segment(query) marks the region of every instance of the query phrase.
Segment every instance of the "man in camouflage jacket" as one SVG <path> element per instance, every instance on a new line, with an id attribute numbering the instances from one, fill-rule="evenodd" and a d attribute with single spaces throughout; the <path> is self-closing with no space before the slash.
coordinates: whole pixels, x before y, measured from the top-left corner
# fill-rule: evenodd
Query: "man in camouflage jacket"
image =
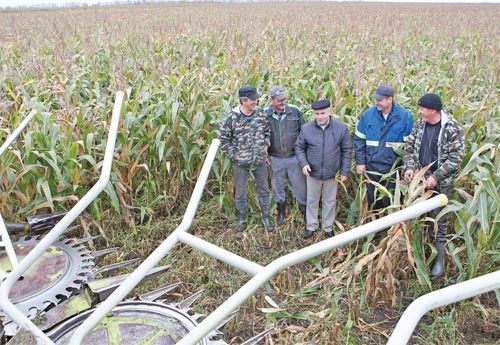
<path id="1" fill-rule="evenodd" d="M 267 231 L 273 231 L 273 226 L 269 217 L 270 202 L 269 197 L 268 172 L 266 164 L 268 147 L 270 146 L 270 130 L 268 118 L 264 112 L 257 108 L 257 100 L 260 96 L 255 88 L 251 86 L 244 86 L 239 89 L 239 97 L 240 105 L 232 110 L 224 120 L 220 130 L 219 138 L 221 142 L 221 150 L 231 159 L 235 188 L 235 206 L 237 210 L 239 219 L 237 228 L 240 232 L 245 230 L 247 225 L 246 220 L 248 211 L 247 198 L 247 182 L 250 171 L 255 177 L 259 204 L 263 216 L 262 220 Z"/>
<path id="2" fill-rule="evenodd" d="M 464 152 L 464 132 L 462 128 L 450 114 L 444 110 L 440 97 L 435 94 L 424 94 L 418 102 L 421 119 L 414 127 L 405 145 L 404 163 L 405 167 L 405 179 L 411 182 L 415 173 L 423 167 L 430 166 L 425 175 L 425 187 L 447 195 L 450 198 L 454 181 L 457 177 Z M 444 272 L 444 244 L 448 226 L 446 217 L 441 217 L 437 222 L 437 231 L 431 231 L 431 236 L 435 242 L 437 253 L 436 258 L 431 269 L 431 274 L 435 277 L 441 276 Z M 443 208 L 437 208 L 427 215 L 434 219 Z"/>

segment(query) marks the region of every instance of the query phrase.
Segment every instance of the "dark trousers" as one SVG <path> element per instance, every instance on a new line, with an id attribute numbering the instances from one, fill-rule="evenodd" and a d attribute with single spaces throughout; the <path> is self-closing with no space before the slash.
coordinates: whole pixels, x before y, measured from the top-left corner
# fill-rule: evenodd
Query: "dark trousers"
<path id="1" fill-rule="evenodd" d="M 449 219 L 448 214 L 441 217 L 437 222 L 433 221 L 428 221 L 424 222 L 424 226 L 425 226 L 428 232 L 431 239 L 435 242 L 439 242 L 443 243 L 446 241 L 446 237 L 448 230 L 448 221 Z M 424 216 L 435 220 L 437 216 L 445 207 L 440 207 L 426 213 Z M 451 187 L 444 188 L 439 186 L 439 184 L 435 189 L 436 193 L 441 194 L 445 194 L 449 199 L 451 195 Z"/>
<path id="2" fill-rule="evenodd" d="M 391 202 L 389 197 L 385 197 L 381 198 L 380 191 L 377 195 L 377 200 L 375 200 L 375 194 L 376 186 L 368 182 L 367 187 L 367 198 L 369 207 L 374 210 L 378 209 L 382 209 L 390 206 Z M 368 174 L 370 179 L 379 183 L 386 188 L 391 191 L 395 189 L 394 175 L 382 181 L 381 180 L 382 176 L 378 175 Z"/>
<path id="3" fill-rule="evenodd" d="M 248 209 L 247 198 L 247 183 L 250 172 L 252 173 L 255 179 L 259 205 L 263 214 L 268 214 L 270 207 L 270 195 L 268 181 L 268 171 L 267 166 L 263 164 L 250 168 L 245 168 L 241 167 L 234 163 L 232 166 L 235 186 L 235 205 L 237 210 L 241 213 L 246 214 Z"/>

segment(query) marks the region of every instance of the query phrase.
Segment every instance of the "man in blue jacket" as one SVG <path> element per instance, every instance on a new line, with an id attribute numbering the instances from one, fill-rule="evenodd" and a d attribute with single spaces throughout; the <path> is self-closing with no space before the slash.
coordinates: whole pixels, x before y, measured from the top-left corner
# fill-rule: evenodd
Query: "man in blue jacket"
<path id="1" fill-rule="evenodd" d="M 333 225 L 335 218 L 336 197 L 337 187 L 336 174 L 340 171 L 340 182 L 346 182 L 351 167 L 352 145 L 350 134 L 346 125 L 330 116 L 330 102 L 326 100 L 320 100 L 313 103 L 311 107 L 314 111 L 314 120 L 303 125 L 295 146 L 296 155 L 303 173 L 306 177 L 307 188 L 306 225 L 304 238 L 310 238 L 319 227 L 318 217 L 320 197 L 322 200 L 322 226 L 327 237 L 333 237 Z"/>
<path id="2" fill-rule="evenodd" d="M 374 97 L 376 105 L 371 107 L 364 112 L 356 128 L 354 138 L 356 166 L 356 170 L 357 174 L 362 174 L 366 172 L 371 180 L 379 182 L 389 189 L 393 189 L 395 184 L 392 177 L 383 181 L 381 180 L 382 176 L 388 173 L 396 166 L 401 164 L 400 159 L 402 155 L 404 147 L 404 143 L 410 134 L 413 126 L 413 119 L 411 113 L 403 107 L 395 103 L 393 99 L 394 93 L 392 87 L 385 85 L 381 85 L 376 89 Z M 367 185 L 367 197 L 369 206 L 375 209 L 388 207 L 391 200 L 387 197 L 375 199 L 375 185 L 371 183 Z"/>

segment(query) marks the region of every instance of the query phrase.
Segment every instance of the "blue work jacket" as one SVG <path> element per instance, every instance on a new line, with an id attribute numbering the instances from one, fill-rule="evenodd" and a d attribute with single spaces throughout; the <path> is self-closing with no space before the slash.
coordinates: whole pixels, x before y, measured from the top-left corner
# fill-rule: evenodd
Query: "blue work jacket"
<path id="1" fill-rule="evenodd" d="M 385 174 L 390 171 L 397 159 L 402 156 L 405 142 L 411 132 L 413 124 L 412 114 L 403 107 L 393 102 L 392 109 L 386 120 L 376 106 L 371 107 L 363 113 L 355 131 L 353 138 L 355 149 L 355 157 L 357 165 L 366 165 L 367 171 L 374 171 Z"/>

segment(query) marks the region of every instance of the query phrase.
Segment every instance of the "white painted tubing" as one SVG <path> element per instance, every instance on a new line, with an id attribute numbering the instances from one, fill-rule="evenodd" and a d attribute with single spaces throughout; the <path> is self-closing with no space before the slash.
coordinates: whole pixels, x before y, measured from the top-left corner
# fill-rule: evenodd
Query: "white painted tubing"
<path id="1" fill-rule="evenodd" d="M 386 345 L 402 345 L 407 344 L 416 326 L 420 320 L 428 311 L 469 298 L 500 288 L 500 270 L 488 274 L 434 291 L 420 297 L 412 302 L 407 308 L 398 322 L 394 330 Z"/>
<path id="2" fill-rule="evenodd" d="M 255 275 L 264 269 L 264 267 L 247 259 L 237 255 L 186 232 L 177 234 L 180 241 L 200 251 L 225 263 L 233 266 L 251 275 Z"/>
<path id="3" fill-rule="evenodd" d="M 232 312 L 237 308 L 260 287 L 268 281 L 277 273 L 289 267 L 298 263 L 304 262 L 312 258 L 356 240 L 377 232 L 400 222 L 417 217 L 427 212 L 436 208 L 447 204 L 447 197 L 442 194 L 437 196 L 376 220 L 330 238 L 281 257 L 275 260 L 268 265 L 259 273 L 252 278 L 198 325 L 187 334 L 177 345 L 194 345 L 215 328 Z"/>
<path id="4" fill-rule="evenodd" d="M 111 123 L 108 136 L 101 174 L 97 182 L 82 198 L 27 255 L 12 272 L 8 274 L 7 278 L 0 287 L 0 309 L 18 325 L 18 327 L 26 329 L 33 333 L 37 340 L 37 344 L 54 344 L 51 340 L 21 312 L 17 308 L 9 299 L 9 294 L 12 287 L 22 275 L 46 250 L 67 228 L 100 193 L 106 186 L 109 180 L 112 166 L 114 151 L 120 116 L 124 96 L 124 92 L 117 92 L 112 115 Z"/>
<path id="5" fill-rule="evenodd" d="M 18 265 L 18 260 L 5 224 L 3 218 L 0 213 L 0 232 L 2 244 L 5 249 L 10 262 L 12 269 Z M 12 143 L 20 134 L 33 118 L 37 112 L 34 110 L 32 110 L 7 139 L 4 143 L 0 148 L 0 157 L 5 152 Z M 0 276 L 1 278 L 5 277 L 6 273 L 0 270 Z"/>
<path id="6" fill-rule="evenodd" d="M 18 264 L 18 260 L 9 235 L 5 224 L 2 216 L 0 213 L 0 229 L 1 241 L 2 245 L 5 249 L 9 260 L 11 265 L 11 269 L 14 269 Z M 0 270 L 0 275 L 1 273 L 2 277 L 6 275 L 4 271 Z"/>
<path id="7" fill-rule="evenodd" d="M 5 152 L 12 143 L 20 134 L 33 118 L 37 112 L 34 110 L 32 110 L 13 132 L 6 140 L 2 146 L 0 148 L 0 157 Z"/>
<path id="8" fill-rule="evenodd" d="M 80 345 L 85 337 L 102 319 L 109 312 L 133 290 L 141 281 L 150 270 L 155 267 L 158 263 L 179 241 L 178 234 L 182 232 L 186 232 L 191 226 L 193 220 L 214 160 L 220 143 L 219 139 L 214 139 L 210 146 L 199 177 L 185 212 L 182 222 L 146 259 L 105 301 L 100 304 L 97 308 L 76 330 L 70 340 L 70 345 Z"/>

